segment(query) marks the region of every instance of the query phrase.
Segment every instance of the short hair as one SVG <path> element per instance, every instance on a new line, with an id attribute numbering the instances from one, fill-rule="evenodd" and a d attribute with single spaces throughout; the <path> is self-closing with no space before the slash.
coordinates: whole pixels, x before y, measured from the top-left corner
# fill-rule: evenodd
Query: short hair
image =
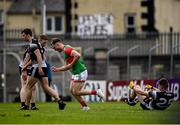
<path id="1" fill-rule="evenodd" d="M 162 78 L 158 80 L 158 85 L 159 85 L 164 88 L 167 89 L 168 87 L 169 82 L 168 81 L 166 78 Z"/>
<path id="2" fill-rule="evenodd" d="M 27 35 L 33 36 L 32 35 L 32 30 L 28 28 L 26 28 L 20 32 L 22 33 L 20 34 L 25 33 Z"/>
<path id="3" fill-rule="evenodd" d="M 40 35 L 39 39 L 42 40 L 48 40 L 48 37 L 47 36 L 42 34 L 43 35 Z"/>
<path id="4" fill-rule="evenodd" d="M 59 42 L 62 43 L 62 40 L 58 38 L 52 38 L 51 43 L 51 45 L 53 45 Z"/>

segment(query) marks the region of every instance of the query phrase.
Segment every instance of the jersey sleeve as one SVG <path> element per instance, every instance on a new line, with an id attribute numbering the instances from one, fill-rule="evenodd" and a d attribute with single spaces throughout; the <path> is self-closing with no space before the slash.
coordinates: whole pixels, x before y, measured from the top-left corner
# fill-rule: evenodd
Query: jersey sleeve
<path id="1" fill-rule="evenodd" d="M 38 45 L 33 43 L 31 44 L 30 44 L 28 53 L 32 53 L 33 52 L 37 49 L 38 49 Z"/>
<path id="2" fill-rule="evenodd" d="M 66 52 L 64 53 L 70 56 L 73 49 L 71 48 L 65 48 L 64 52 Z"/>
<path id="3" fill-rule="evenodd" d="M 149 97 L 153 97 L 151 98 L 155 100 L 157 99 L 157 91 L 150 91 L 149 93 Z"/>

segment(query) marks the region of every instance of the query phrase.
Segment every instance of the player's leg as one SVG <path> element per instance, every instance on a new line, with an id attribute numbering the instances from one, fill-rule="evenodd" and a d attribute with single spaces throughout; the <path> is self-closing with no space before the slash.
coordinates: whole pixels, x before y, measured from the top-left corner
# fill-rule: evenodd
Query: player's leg
<path id="1" fill-rule="evenodd" d="M 133 91 L 134 85 L 134 83 L 132 82 L 130 82 L 129 87 L 131 90 L 131 92 L 128 98 L 122 98 L 122 100 L 126 103 L 131 106 L 135 106 L 138 102 L 137 96 L 134 90 Z"/>
<path id="2" fill-rule="evenodd" d="M 31 104 L 31 110 L 39 110 L 36 106 L 35 101 L 36 103 L 36 96 L 37 92 L 36 89 L 37 91 L 36 86 L 35 84 L 32 89 L 32 93 L 30 102 Z"/>
<path id="3" fill-rule="evenodd" d="M 56 99 L 54 100 L 59 100 L 60 99 L 58 93 L 50 87 L 49 88 L 48 81 L 47 77 L 43 77 L 40 79 L 41 85 L 42 87 L 45 92 L 46 92 L 54 98 Z"/>
<path id="4" fill-rule="evenodd" d="M 26 82 L 27 76 L 27 72 L 25 69 L 22 73 L 22 69 L 20 65 L 19 68 L 20 78 L 21 84 L 20 97 L 21 106 L 20 110 L 25 104 L 25 100 L 26 98 L 24 93 L 25 93 L 24 87 Z M 23 75 L 25 77 L 23 80 Z"/>
<path id="5" fill-rule="evenodd" d="M 42 77 L 38 80 L 40 80 L 43 90 L 53 97 L 54 97 L 56 101 L 57 101 L 59 105 L 59 109 L 62 110 L 64 109 L 66 105 L 63 101 L 64 100 L 60 99 L 58 92 L 57 92 L 51 88 L 48 84 L 48 78 L 46 77 Z"/>
<path id="6" fill-rule="evenodd" d="M 101 89 L 95 90 L 86 90 L 82 88 L 80 90 L 80 88 L 83 83 L 81 82 L 77 82 L 77 81 L 73 83 L 74 88 L 73 86 L 74 91 L 73 89 L 73 91 L 74 95 L 78 96 L 93 95 L 98 95 L 101 99 L 105 100 L 105 97 Z"/>
<path id="7" fill-rule="evenodd" d="M 151 110 L 152 109 L 151 102 L 152 100 L 146 96 L 145 97 L 146 93 L 146 92 L 142 90 L 140 86 L 139 85 L 135 85 L 134 88 L 133 88 L 137 96 L 138 101 L 140 102 L 140 106 L 145 110 Z"/>
<path id="8" fill-rule="evenodd" d="M 31 95 L 31 100 L 30 100 L 30 103 L 31 103 L 31 110 L 38 110 L 38 108 L 36 107 L 35 102 L 36 101 L 36 86 L 35 85 L 32 87 L 32 91 L 31 94 L 33 94 Z M 27 77 L 28 77 L 32 75 L 33 71 L 34 68 L 33 67 L 27 67 L 26 73 L 27 72 Z M 27 79 L 27 78 L 26 78 Z M 37 80 L 37 79 L 36 79 Z M 37 82 L 37 81 L 36 82 Z"/>
<path id="9" fill-rule="evenodd" d="M 24 88 L 26 89 L 24 89 L 25 91 L 25 98 L 26 96 L 25 107 L 21 110 L 25 110 L 29 109 L 29 106 L 32 94 L 32 89 L 36 82 L 37 81 L 36 78 L 32 77 L 33 76 L 28 76 L 27 79 L 27 81 Z"/>
<path id="10" fill-rule="evenodd" d="M 141 89 L 142 88 L 138 85 L 134 85 L 133 89 L 135 93 L 141 95 L 148 96 L 148 92 Z"/>
<path id="11" fill-rule="evenodd" d="M 122 100 L 126 103 L 131 106 L 135 106 L 138 102 L 137 96 L 135 92 L 133 91 L 128 98 L 122 98 Z"/>
<path id="12" fill-rule="evenodd" d="M 97 95 L 104 100 L 105 100 L 105 97 L 101 89 L 95 90 L 86 90 L 82 88 L 84 87 L 82 87 L 87 79 L 88 75 L 87 70 L 85 70 L 85 71 L 79 74 L 75 75 L 72 76 L 73 82 L 73 91 L 76 96 L 91 95 Z"/>
<path id="13" fill-rule="evenodd" d="M 85 103 L 85 99 L 84 101 L 81 96 L 75 94 L 73 87 L 75 86 L 73 86 L 74 82 L 72 81 L 71 83 L 70 90 L 72 94 L 81 105 L 83 111 L 84 110 L 88 110 L 91 108 L 88 107 L 86 101 Z M 82 83 L 79 87 L 81 87 L 78 89 L 82 89 L 83 85 Z"/>
<path id="14" fill-rule="evenodd" d="M 73 90 L 73 94 L 78 96 L 89 95 L 97 95 L 97 91 L 95 90 L 88 90 L 82 89 L 82 87 L 84 84 L 84 82 L 80 82 L 77 81 L 73 82 L 72 86 Z"/>
<path id="15" fill-rule="evenodd" d="M 131 92 L 130 97 L 132 100 L 136 98 L 136 93 L 133 88 L 134 88 L 135 85 L 134 82 L 130 82 L 129 87 L 130 88 L 132 89 L 132 94 Z"/>
<path id="16" fill-rule="evenodd" d="M 21 87 L 20 94 L 21 108 L 25 105 L 25 99 L 26 101 L 25 92 L 25 87 L 26 81 L 23 80 L 22 76 L 20 77 L 21 83 Z"/>

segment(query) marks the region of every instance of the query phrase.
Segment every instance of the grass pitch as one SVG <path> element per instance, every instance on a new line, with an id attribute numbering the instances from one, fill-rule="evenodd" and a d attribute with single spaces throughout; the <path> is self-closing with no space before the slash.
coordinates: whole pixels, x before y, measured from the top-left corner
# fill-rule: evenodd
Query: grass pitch
<path id="1" fill-rule="evenodd" d="M 35 111 L 30 110 L 26 111 L 22 111 L 18 110 L 18 109 L 20 105 L 19 103 L 0 103 L 0 124 L 167 124 L 180 123 L 180 102 L 174 102 L 167 110 L 163 111 L 143 111 L 139 105 L 139 103 L 135 106 L 129 106 L 126 104 L 122 102 L 116 102 L 94 103 L 89 103 L 89 105 L 91 109 L 88 111 L 84 111 L 80 110 L 80 105 L 76 102 L 68 102 L 67 105 L 66 109 L 63 111 L 58 110 L 57 105 L 56 103 L 37 103 L 37 107 L 41 110 Z"/>

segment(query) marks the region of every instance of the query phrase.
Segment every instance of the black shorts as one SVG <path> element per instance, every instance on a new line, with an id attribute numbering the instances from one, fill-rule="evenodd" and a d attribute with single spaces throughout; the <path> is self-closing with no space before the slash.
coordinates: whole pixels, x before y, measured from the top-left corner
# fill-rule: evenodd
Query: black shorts
<path id="1" fill-rule="evenodd" d="M 30 72 L 31 73 L 27 75 L 37 78 L 48 77 L 47 73 L 48 75 L 48 72 L 47 67 L 42 67 L 42 69 L 44 73 L 44 75 L 40 75 L 38 71 L 38 67 L 32 67 Z"/>
<path id="2" fill-rule="evenodd" d="M 22 69 L 19 65 L 19 73 L 21 76 L 22 72 Z"/>
<path id="3" fill-rule="evenodd" d="M 146 98 L 143 100 L 143 103 L 140 103 L 140 105 L 143 109 L 144 110 L 151 110 L 152 108 L 152 104 L 151 106 L 152 99 Z"/>
<path id="4" fill-rule="evenodd" d="M 27 75 L 29 75 L 30 77 L 31 73 L 31 68 L 33 67 L 29 67 L 25 70 L 27 70 Z M 19 73 L 21 76 L 22 72 L 22 67 L 19 66 Z"/>

